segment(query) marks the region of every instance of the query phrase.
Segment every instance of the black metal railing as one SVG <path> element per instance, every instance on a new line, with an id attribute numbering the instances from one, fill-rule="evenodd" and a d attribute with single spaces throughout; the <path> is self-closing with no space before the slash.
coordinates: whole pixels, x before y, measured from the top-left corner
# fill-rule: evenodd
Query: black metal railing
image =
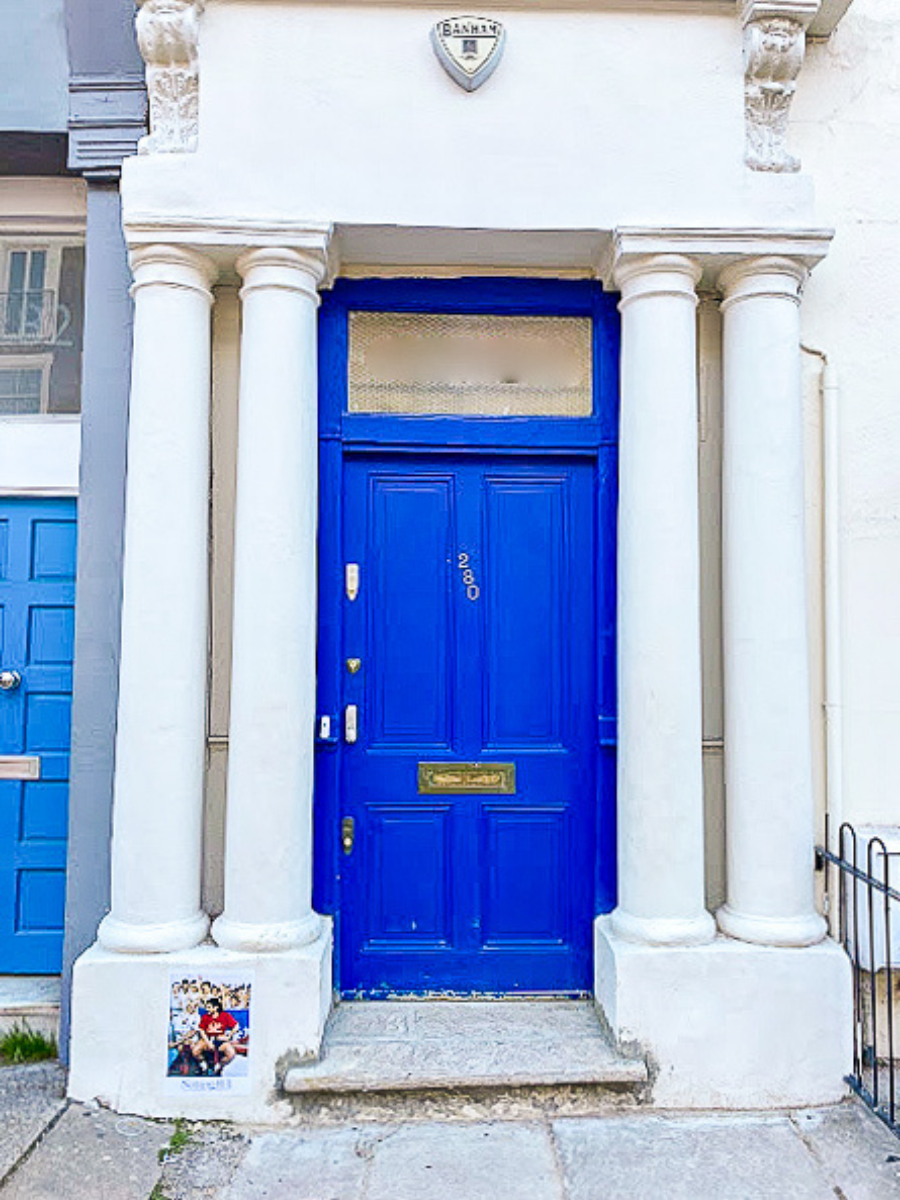
<path id="1" fill-rule="evenodd" d="M 56 343 L 70 323 L 71 317 L 66 306 L 58 303 L 56 291 L 51 290 L 21 290 L 0 293 L 0 345 L 27 345 Z"/>
<path id="2" fill-rule="evenodd" d="M 846 1081 L 868 1106 L 899 1136 L 898 1103 L 900 1096 L 900 1064 L 896 1059 L 895 1024 L 900 1024 L 900 962 L 892 941 L 895 933 L 900 937 L 900 892 L 893 883 L 900 880 L 900 851 L 889 851 L 882 838 L 873 833 L 858 831 L 846 822 L 839 829 L 836 852 L 818 846 L 818 861 L 826 869 L 826 891 L 832 935 L 840 941 L 851 960 L 853 984 L 853 1071 Z"/>

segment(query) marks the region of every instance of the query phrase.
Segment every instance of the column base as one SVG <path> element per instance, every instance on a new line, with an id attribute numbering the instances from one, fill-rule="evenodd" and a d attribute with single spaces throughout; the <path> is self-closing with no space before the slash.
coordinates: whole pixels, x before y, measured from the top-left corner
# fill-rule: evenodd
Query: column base
<path id="1" fill-rule="evenodd" d="M 618 907 L 610 916 L 611 926 L 617 936 L 628 941 L 660 946 L 691 945 L 701 945 L 712 941 L 716 934 L 715 922 L 710 914 L 704 911 L 693 918 L 684 919 L 646 918 L 635 916 Z"/>
<path id="2" fill-rule="evenodd" d="M 195 947 L 206 938 L 209 928 L 209 919 L 205 913 L 199 912 L 192 917 L 183 921 L 152 924 L 135 924 L 121 921 L 109 913 L 102 921 L 98 930 L 98 943 L 108 950 L 121 953 L 152 954 L 175 952 Z"/>
<path id="3" fill-rule="evenodd" d="M 775 918 L 756 916 L 735 911 L 725 905 L 717 911 L 716 917 L 720 929 L 728 936 L 745 942 L 776 947 L 790 947 L 799 948 L 812 946 L 823 940 L 827 934 L 827 924 L 819 914 L 814 912 L 804 916 L 788 918 Z"/>
<path id="4" fill-rule="evenodd" d="M 320 935 L 306 946 L 276 954 L 239 954 L 206 944 L 185 952 L 154 956 L 111 953 L 96 943 L 77 960 L 73 969 L 69 1097 L 84 1102 L 96 1101 L 116 1111 L 154 1117 L 178 1117 L 268 1123 L 287 1121 L 294 1110 L 280 1095 L 280 1078 L 288 1068 L 317 1057 L 332 998 L 332 922 L 322 918 Z M 170 1001 L 172 980 L 225 977 L 251 983 L 248 1053 L 236 1072 L 224 1071 L 221 1077 L 169 1077 Z"/>
<path id="5" fill-rule="evenodd" d="M 761 1109 L 835 1103 L 848 1093 L 844 1078 L 852 1067 L 852 994 L 850 960 L 831 939 L 801 950 L 754 946 L 722 937 L 707 945 L 694 947 L 654 947 L 623 940 L 606 916 L 595 923 L 595 996 L 621 1049 L 648 1055 L 652 1069 L 652 1103 L 660 1107 Z"/>
<path id="6" fill-rule="evenodd" d="M 280 952 L 301 947 L 312 943 L 320 936 L 322 929 L 322 917 L 313 912 L 301 920 L 267 925 L 232 921 L 224 914 L 213 923 L 212 935 L 217 944 L 224 949 L 250 953 Z"/>

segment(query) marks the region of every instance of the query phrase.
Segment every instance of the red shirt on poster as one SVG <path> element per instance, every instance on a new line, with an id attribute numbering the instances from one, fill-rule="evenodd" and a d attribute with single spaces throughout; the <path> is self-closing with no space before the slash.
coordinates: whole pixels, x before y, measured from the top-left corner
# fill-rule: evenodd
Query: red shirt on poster
<path id="1" fill-rule="evenodd" d="M 207 1035 L 211 1037 L 221 1037 L 237 1028 L 238 1024 L 234 1017 L 228 1012 L 223 1012 L 218 1014 L 207 1012 L 200 1018 L 200 1029 Z"/>

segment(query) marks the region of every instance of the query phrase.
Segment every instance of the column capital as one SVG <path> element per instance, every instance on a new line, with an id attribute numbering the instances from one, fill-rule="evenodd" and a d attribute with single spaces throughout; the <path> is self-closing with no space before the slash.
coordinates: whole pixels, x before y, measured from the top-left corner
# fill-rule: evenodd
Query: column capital
<path id="1" fill-rule="evenodd" d="M 701 265 L 689 257 L 678 253 L 619 253 L 613 267 L 615 283 L 622 293 L 620 308 L 636 299 L 652 296 L 671 296 L 689 298 L 696 302 L 696 286 L 702 274 Z"/>
<path id="2" fill-rule="evenodd" d="M 196 291 L 205 296 L 211 304 L 213 298 L 211 288 L 218 276 L 218 268 L 210 258 L 190 247 L 160 243 L 150 243 L 133 247 L 129 253 L 129 263 L 134 279 L 131 289 L 132 297 L 143 287 L 157 284 Z"/>
<path id="3" fill-rule="evenodd" d="M 820 0 L 742 0 L 740 11 L 741 23 L 745 26 L 754 21 L 781 18 L 795 21 L 805 29 L 816 15 L 820 7 Z"/>
<path id="4" fill-rule="evenodd" d="M 302 293 L 318 301 L 318 288 L 328 270 L 325 250 L 288 247 L 273 247 L 263 246 L 249 249 L 239 256 L 235 265 L 244 282 L 241 291 L 242 298 L 257 288 L 289 290 Z"/>
<path id="5" fill-rule="evenodd" d="M 631 262 L 669 258 L 688 259 L 702 268 L 701 289 L 715 290 L 725 269 L 729 266 L 769 258 L 790 259 L 810 272 L 827 254 L 834 231 L 828 228 L 744 227 L 700 227 L 688 228 L 619 226 L 608 240 L 596 269 L 600 279 L 618 281 Z"/>
<path id="6" fill-rule="evenodd" d="M 752 298 L 786 299 L 799 304 L 803 288 L 809 275 L 809 268 L 801 261 L 788 257 L 768 255 L 737 260 L 723 269 L 717 280 L 723 296 L 722 310 L 740 301 Z"/>

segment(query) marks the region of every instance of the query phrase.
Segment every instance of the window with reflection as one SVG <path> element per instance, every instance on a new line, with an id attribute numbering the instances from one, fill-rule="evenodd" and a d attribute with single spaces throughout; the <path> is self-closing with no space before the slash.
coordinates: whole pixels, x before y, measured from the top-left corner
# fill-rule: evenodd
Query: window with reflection
<path id="1" fill-rule="evenodd" d="M 61 237 L 33 235 L 0 240 L 0 416 L 35 416 L 80 413 L 80 385 L 83 319 L 84 243 Z"/>

